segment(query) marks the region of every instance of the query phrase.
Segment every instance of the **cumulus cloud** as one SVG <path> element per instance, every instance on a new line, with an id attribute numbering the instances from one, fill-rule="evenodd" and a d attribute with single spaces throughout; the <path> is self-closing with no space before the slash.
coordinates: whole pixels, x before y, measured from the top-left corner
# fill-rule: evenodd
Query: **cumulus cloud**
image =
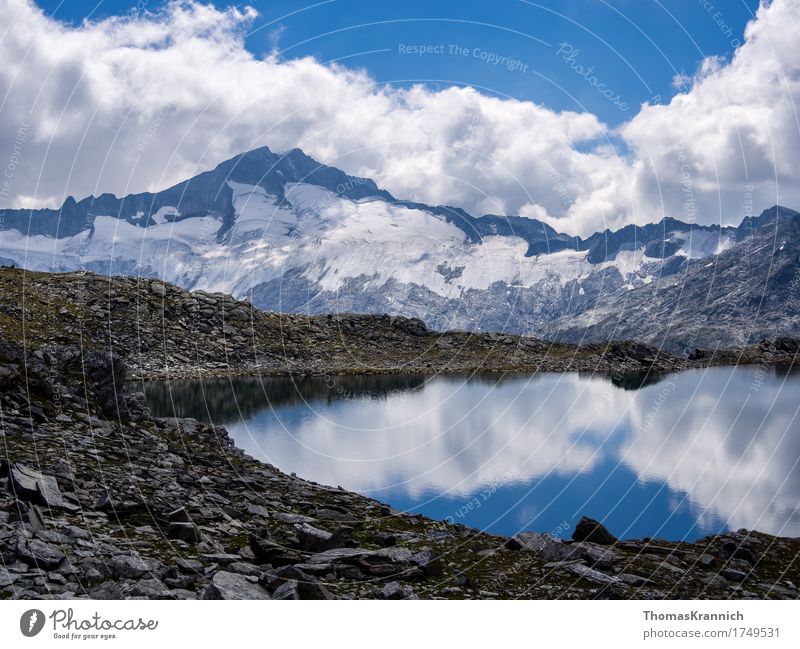
<path id="1" fill-rule="evenodd" d="M 531 102 L 488 97 L 465 85 L 436 90 L 422 86 L 399 88 L 378 84 L 365 72 L 306 58 L 283 60 L 274 52 L 259 60 L 244 48 L 244 35 L 255 14 L 253 8 L 219 10 L 208 4 L 172 3 L 162 11 L 69 26 L 51 20 L 29 0 L 0 0 L 0 15 L 8 22 L 0 37 L 0 153 L 19 147 L 17 129 L 27 127 L 7 196 L 8 202 L 26 206 L 57 205 L 68 195 L 82 196 L 108 191 L 118 194 L 164 188 L 244 150 L 265 144 L 278 151 L 299 147 L 320 161 L 371 178 L 400 198 L 461 206 L 473 213 L 521 214 L 542 219 L 571 234 L 656 220 L 665 214 L 690 219 L 689 203 L 698 222 L 735 221 L 742 217 L 743 186 L 753 184 L 756 209 L 778 202 L 800 206 L 800 191 L 791 186 L 800 157 L 794 102 L 800 77 L 795 42 L 798 0 L 777 0 L 762 7 L 731 62 L 708 58 L 689 82 L 690 88 L 662 106 L 648 106 L 616 132 L 588 112 L 555 111 Z"/>
<path id="2" fill-rule="evenodd" d="M 753 195 L 756 206 L 763 208 L 778 203 L 793 207 L 800 206 L 800 188 L 796 182 L 800 160 L 800 124 L 796 107 L 800 96 L 800 56 L 797 51 L 796 36 L 800 21 L 800 2 L 796 0 L 775 0 L 770 4 L 763 3 L 745 31 L 745 41 L 728 64 L 717 56 L 705 58 L 687 90 L 677 95 L 666 105 L 647 105 L 620 131 L 633 152 L 636 192 L 643 202 L 659 193 L 663 212 L 679 218 L 703 221 L 737 222 L 752 209 L 749 196 Z"/>

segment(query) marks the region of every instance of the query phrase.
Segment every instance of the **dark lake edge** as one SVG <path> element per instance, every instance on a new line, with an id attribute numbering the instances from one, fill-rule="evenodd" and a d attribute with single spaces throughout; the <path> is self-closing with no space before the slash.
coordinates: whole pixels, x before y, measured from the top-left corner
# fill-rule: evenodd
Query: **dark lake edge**
<path id="1" fill-rule="evenodd" d="M 550 371 L 537 372 L 521 369 L 460 370 L 441 372 L 402 371 L 391 369 L 384 371 L 368 371 L 333 373 L 326 375 L 268 371 L 261 374 L 255 371 L 237 372 L 221 375 L 182 376 L 174 378 L 138 378 L 127 380 L 124 385 L 125 392 L 147 392 L 148 386 L 168 386 L 181 403 L 190 403 L 193 392 L 191 386 L 200 381 L 206 384 L 228 386 L 234 382 L 258 384 L 264 382 L 283 385 L 289 380 L 293 387 L 284 391 L 273 404 L 278 406 L 300 403 L 309 398 L 332 400 L 363 396 L 382 399 L 398 392 L 422 388 L 431 378 L 451 378 L 492 384 L 503 378 L 516 379 L 532 378 L 539 374 L 557 374 Z M 636 390 L 659 383 L 671 376 L 703 368 L 690 366 L 683 370 L 672 371 L 656 370 L 632 371 L 628 370 L 606 371 L 568 370 L 565 374 L 607 379 L 613 386 L 627 390 Z M 741 364 L 722 363 L 708 367 L 735 367 L 749 368 L 763 376 L 787 376 L 800 374 L 800 364 Z M 194 417 L 190 414 L 183 414 L 184 408 L 175 408 L 175 400 L 147 400 L 154 417 Z M 230 405 L 230 413 L 215 423 L 223 423 L 237 419 L 251 408 L 263 406 L 263 400 L 258 399 Z M 215 406 L 217 412 L 225 412 L 225 403 Z"/>

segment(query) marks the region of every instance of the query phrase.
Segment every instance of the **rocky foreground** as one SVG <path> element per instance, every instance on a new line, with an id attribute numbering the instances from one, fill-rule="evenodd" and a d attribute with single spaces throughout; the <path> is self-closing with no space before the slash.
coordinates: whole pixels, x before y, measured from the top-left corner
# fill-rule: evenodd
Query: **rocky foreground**
<path id="1" fill-rule="evenodd" d="M 125 392 L 126 378 L 190 377 L 235 374 L 313 374 L 476 370 L 655 372 L 738 362 L 791 366 L 798 352 L 797 340 L 780 339 L 742 350 L 700 351 L 681 359 L 647 346 L 625 343 L 577 347 L 511 335 L 429 331 L 420 320 L 356 315 L 311 317 L 265 313 L 223 294 L 189 293 L 159 281 L 104 277 L 87 273 L 39 274 L 0 268 L 0 428 L 3 450 L 0 472 L 0 598 L 387 598 L 798 598 L 800 541 L 743 531 L 688 544 L 655 540 L 619 541 L 592 520 L 579 520 L 571 541 L 528 531 L 510 540 L 400 512 L 363 496 L 309 482 L 254 460 L 235 447 L 224 428 L 186 419 L 157 419 L 145 408 L 142 396 Z"/>
<path id="2" fill-rule="evenodd" d="M 713 365 L 742 363 L 791 367 L 800 351 L 800 341 L 790 338 L 766 340 L 762 344 L 740 349 L 712 350 L 686 349 L 683 356 L 672 355 L 650 346 L 626 342 L 586 345 L 558 344 L 530 337 L 503 334 L 429 330 L 421 320 L 398 317 L 342 314 L 331 316 L 306 316 L 264 312 L 222 293 L 189 292 L 158 280 L 101 276 L 90 273 L 36 273 L 13 268 L 0 268 L 0 336 L 34 347 L 55 344 L 116 353 L 125 362 L 131 378 L 179 378 L 251 374 L 319 375 L 386 372 L 515 371 L 664 372 Z"/>
<path id="3" fill-rule="evenodd" d="M 595 521 L 580 519 L 570 541 L 528 531 L 510 539 L 398 512 L 370 498 L 306 481 L 259 462 L 235 448 L 225 429 L 188 419 L 156 419 L 148 413 L 140 394 L 124 394 L 125 363 L 107 353 L 54 344 L 34 350 L 0 337 L 0 427 L 3 455 L 0 475 L 0 598 L 330 599 L 341 598 L 411 599 L 416 598 L 798 598 L 800 541 L 744 531 L 711 537 L 690 544 L 655 540 L 619 541 Z M 71 309 L 64 300 L 53 305 L 49 315 Z"/>

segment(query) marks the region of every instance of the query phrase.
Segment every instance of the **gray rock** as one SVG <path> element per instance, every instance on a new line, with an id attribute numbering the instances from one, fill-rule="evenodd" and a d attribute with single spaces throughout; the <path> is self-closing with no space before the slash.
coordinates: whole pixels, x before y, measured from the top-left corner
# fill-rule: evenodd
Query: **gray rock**
<path id="1" fill-rule="evenodd" d="M 0 588 L 6 587 L 11 585 L 20 578 L 20 575 L 17 573 L 10 572 L 4 567 L 0 566 Z"/>
<path id="2" fill-rule="evenodd" d="M 374 557 L 380 559 L 386 559 L 392 563 L 401 564 L 405 564 L 412 563 L 414 556 L 408 548 L 395 546 L 381 549 L 367 554 L 367 558 Z M 432 555 L 423 554 L 423 559 L 429 555 L 433 561 Z"/>
<path id="3" fill-rule="evenodd" d="M 616 576 L 621 580 L 621 581 L 629 585 L 636 587 L 649 585 L 654 583 L 653 580 L 638 575 L 626 573 L 621 573 Z"/>
<path id="4" fill-rule="evenodd" d="M 250 548 L 254 555 L 255 561 L 262 564 L 267 563 L 277 566 L 289 565 L 300 562 L 301 558 L 299 553 L 281 544 L 263 538 L 255 534 L 251 534 L 249 537 Z M 239 559 L 238 555 L 235 555 L 237 560 Z"/>
<path id="5" fill-rule="evenodd" d="M 262 574 L 262 569 L 253 564 L 239 561 L 240 562 L 233 562 L 227 566 L 227 571 L 248 576 L 255 576 L 257 577 Z"/>
<path id="6" fill-rule="evenodd" d="M 753 566 L 757 563 L 758 559 L 755 552 L 747 545 L 733 541 L 725 541 L 722 545 L 719 551 L 719 556 L 723 559 L 733 558 L 745 561 L 751 566 Z"/>
<path id="7" fill-rule="evenodd" d="M 176 564 L 177 568 L 183 573 L 188 574 L 192 574 L 201 573 L 203 570 L 203 565 L 200 561 L 196 560 L 188 559 L 177 559 Z"/>
<path id="8" fill-rule="evenodd" d="M 246 576 L 221 570 L 214 575 L 204 594 L 204 599 L 221 600 L 267 600 L 272 598 L 261 584 L 250 582 Z"/>
<path id="9" fill-rule="evenodd" d="M 715 562 L 715 557 L 706 553 L 702 553 L 698 558 L 696 563 L 704 568 L 709 568 L 713 566 Z"/>
<path id="10" fill-rule="evenodd" d="M 88 596 L 92 599 L 103 600 L 117 600 L 124 599 L 126 594 L 121 585 L 115 582 L 106 582 L 96 586 L 87 592 Z"/>
<path id="11" fill-rule="evenodd" d="M 11 485 L 17 498 L 27 501 L 37 500 L 39 496 L 37 481 L 41 479 L 41 473 L 32 469 L 22 464 L 12 464 L 9 473 L 11 481 Z"/>
<path id="12" fill-rule="evenodd" d="M 316 517 L 320 520 L 338 522 L 350 523 L 354 521 L 354 517 L 350 513 L 344 512 L 330 508 L 318 508 L 315 512 Z"/>
<path id="13" fill-rule="evenodd" d="M 611 550 L 600 547 L 590 543 L 582 543 L 579 547 L 582 557 L 587 561 L 589 565 L 601 571 L 610 572 L 613 568 L 614 563 L 619 560 L 619 555 Z"/>
<path id="14" fill-rule="evenodd" d="M 170 522 L 167 536 L 171 539 L 181 540 L 190 543 L 196 543 L 200 541 L 200 532 L 198 528 L 194 523 L 188 522 Z"/>
<path id="15" fill-rule="evenodd" d="M 330 545 L 332 534 L 324 530 L 314 527 L 307 523 L 301 523 L 294 526 L 299 542 L 299 546 L 301 550 L 309 552 L 320 552 L 328 549 L 332 549 Z"/>
<path id="16" fill-rule="evenodd" d="M 566 570 L 578 576 L 598 583 L 607 584 L 612 584 L 623 583 L 619 577 L 609 575 L 579 563 L 571 563 L 565 566 Z"/>
<path id="17" fill-rule="evenodd" d="M 172 595 L 169 588 L 162 582 L 159 579 L 153 578 L 139 580 L 135 583 L 131 591 L 133 595 L 145 597 L 148 599 L 171 599 Z"/>
<path id="18" fill-rule="evenodd" d="M 335 563 L 339 561 L 348 561 L 362 558 L 377 553 L 373 551 L 357 548 L 339 548 L 328 550 L 311 556 L 307 559 L 309 564 L 328 564 Z M 410 559 L 410 552 L 407 551 Z"/>
<path id="19" fill-rule="evenodd" d="M 71 538 L 76 539 L 86 540 L 91 539 L 92 536 L 90 532 L 82 528 L 78 527 L 74 525 L 67 525 L 62 528 L 64 533 Z"/>
<path id="20" fill-rule="evenodd" d="M 20 539 L 18 542 L 16 554 L 18 558 L 27 564 L 34 567 L 38 567 L 45 570 L 51 570 L 58 567 L 64 559 L 66 555 L 57 548 L 39 539 L 26 540 Z"/>
<path id="21" fill-rule="evenodd" d="M 745 580 L 748 575 L 746 572 L 732 568 L 723 568 L 720 572 L 721 576 L 730 581 L 737 582 L 741 582 Z"/>
<path id="22" fill-rule="evenodd" d="M 548 533 L 528 532 L 522 532 L 513 537 L 519 549 L 534 552 L 547 562 L 569 561 L 580 557 L 580 548 L 565 543 L 560 539 L 554 537 Z"/>
<path id="23" fill-rule="evenodd" d="M 82 581 L 89 583 L 95 583 L 103 581 L 111 576 L 111 568 L 106 562 L 94 557 L 89 557 L 80 562 L 79 567 L 82 573 Z"/>
<path id="24" fill-rule="evenodd" d="M 379 598 L 387 600 L 414 600 L 419 599 L 410 586 L 406 585 L 401 585 L 398 581 L 393 581 L 386 584 L 379 592 Z"/>
<path id="25" fill-rule="evenodd" d="M 113 509 L 112 494 L 110 489 L 103 489 L 98 495 L 94 505 L 94 509 L 102 511 L 102 510 Z"/>
<path id="26" fill-rule="evenodd" d="M 726 588 L 728 585 L 727 581 L 721 575 L 716 573 L 712 573 L 705 576 L 701 578 L 701 582 L 702 582 L 712 587 L 719 588 Z"/>
<path id="27" fill-rule="evenodd" d="M 71 511 L 77 511 L 77 507 L 64 501 L 57 483 L 56 479 L 52 476 L 42 474 L 39 480 L 37 480 L 37 486 L 42 503 L 49 507 L 67 509 Z"/>
<path id="28" fill-rule="evenodd" d="M 246 511 L 250 514 L 254 516 L 259 516 L 266 519 L 270 518 L 271 514 L 270 510 L 266 507 L 259 505 L 248 504 L 246 507 Z"/>
<path id="29" fill-rule="evenodd" d="M 411 556 L 411 562 L 419 566 L 427 576 L 439 576 L 443 574 L 443 569 L 441 560 L 433 552 L 430 548 L 424 548 Z"/>
<path id="30" fill-rule="evenodd" d="M 140 557 L 127 555 L 116 555 L 110 561 L 110 566 L 114 574 L 127 579 L 137 579 L 150 572 L 150 568 L 147 562 Z"/>
<path id="31" fill-rule="evenodd" d="M 297 600 L 301 599 L 299 591 L 299 586 L 297 580 L 288 580 L 281 584 L 272 594 L 272 598 L 276 600 Z"/>
<path id="32" fill-rule="evenodd" d="M 72 511 L 77 511 L 77 507 L 64 501 L 55 478 L 30 468 L 22 464 L 12 464 L 9 473 L 12 487 L 18 498 L 24 500 L 42 504 L 52 508 L 60 508 Z"/>
<path id="33" fill-rule="evenodd" d="M 218 565 L 226 566 L 234 562 L 240 561 L 241 557 L 237 554 L 227 553 L 212 553 L 208 554 L 202 554 L 203 558 L 210 562 L 220 564 Z"/>
<path id="34" fill-rule="evenodd" d="M 295 566 L 285 566 L 265 573 L 259 578 L 259 582 L 269 590 L 273 590 L 273 599 L 289 599 L 320 600 L 335 599 L 334 595 L 318 582 L 317 579 Z"/>
<path id="35" fill-rule="evenodd" d="M 602 545 L 614 545 L 618 540 L 602 524 L 595 520 L 587 517 L 582 517 L 578 523 L 572 536 L 573 541 L 590 541 Z"/>
<path id="36" fill-rule="evenodd" d="M 304 515 L 281 512 L 277 512 L 271 515 L 273 519 L 289 524 L 302 523 L 314 523 L 315 519 Z"/>

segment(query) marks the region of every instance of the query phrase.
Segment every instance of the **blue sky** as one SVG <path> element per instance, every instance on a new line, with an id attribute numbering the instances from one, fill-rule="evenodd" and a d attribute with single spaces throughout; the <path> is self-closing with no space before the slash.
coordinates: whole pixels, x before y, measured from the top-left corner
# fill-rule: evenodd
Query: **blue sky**
<path id="1" fill-rule="evenodd" d="M 216 7 L 253 5 L 259 13 L 246 40 L 248 49 L 259 58 L 277 46 L 285 59 L 311 55 L 322 61 L 337 61 L 344 66 L 367 69 L 378 82 L 405 85 L 422 82 L 436 88 L 457 84 L 473 85 L 485 93 L 533 101 L 554 109 L 587 110 L 613 126 L 633 117 L 641 103 L 658 96 L 667 99 L 676 94 L 671 82 L 676 74 L 692 74 L 705 56 L 730 57 L 758 6 L 758 0 L 615 0 L 465 1 L 406 0 L 402 2 L 335 0 L 319 3 L 290 0 L 258 1 L 249 3 L 215 2 Z M 97 2 L 71 2 L 40 0 L 38 4 L 52 17 L 71 22 L 129 14 L 138 7 L 132 0 L 108 0 Z M 611 102 L 573 70 L 577 66 L 594 67 L 593 74 L 619 101 Z M 516 70 L 490 64 L 480 58 L 483 54 L 519 60 Z M 444 45 L 428 55 L 401 54 L 400 48 L 413 45 Z M 139 0 L 138 8 L 156 11 L 164 2 Z M 469 54 L 454 55 L 453 45 Z M 565 62 L 568 52 L 578 52 Z M 567 42 L 572 50 L 560 47 Z"/>
<path id="2" fill-rule="evenodd" d="M 0 111 L 0 145 L 13 150 L 18 126 L 30 124 L 30 138 L 6 202 L 16 206 L 58 206 L 67 197 L 108 191 L 120 194 L 165 188 L 245 150 L 265 145 L 279 152 L 299 147 L 318 161 L 370 179 L 400 198 L 456 206 L 475 214 L 507 214 L 537 218 L 570 235 L 657 221 L 664 216 L 709 223 L 734 224 L 775 204 L 800 207 L 800 112 L 799 0 L 616 0 L 380 1 L 334 0 L 305 4 L 292 0 L 258 1 L 248 4 L 112 0 L 95 3 L 40 0 L 41 15 L 31 0 L 0 0 L 19 28 L 0 36 L 0 86 L 10 89 Z"/>

